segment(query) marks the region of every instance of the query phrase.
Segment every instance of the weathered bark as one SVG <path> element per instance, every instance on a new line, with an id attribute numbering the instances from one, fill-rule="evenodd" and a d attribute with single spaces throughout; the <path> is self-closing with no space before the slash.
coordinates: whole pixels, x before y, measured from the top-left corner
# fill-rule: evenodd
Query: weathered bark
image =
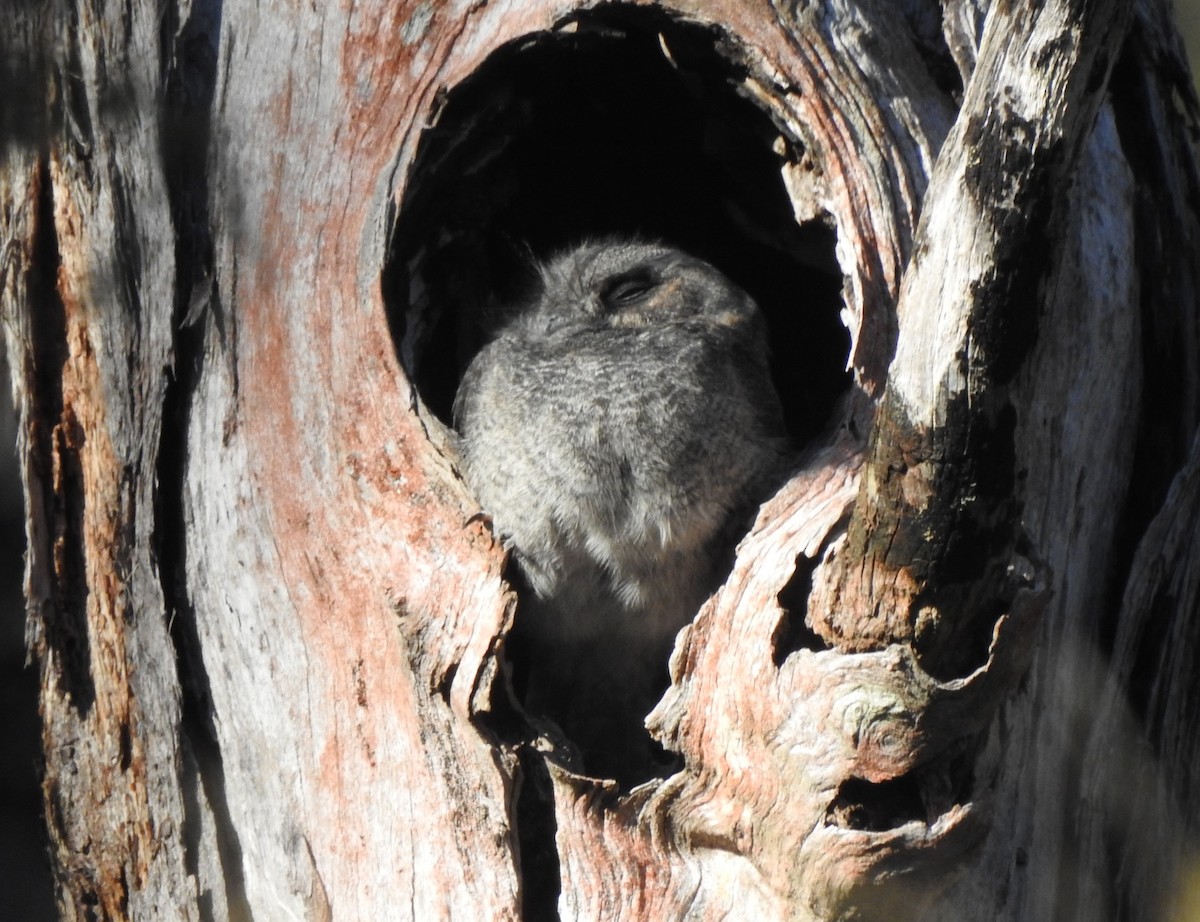
<path id="1" fill-rule="evenodd" d="M 198 2 L 18 5 L 3 50 L 19 103 L 6 113 L 0 182 L 3 307 L 21 415 L 28 523 L 29 640 L 41 669 L 46 803 L 65 918 L 427 918 L 1159 919 L 1197 828 L 1195 651 L 1200 627 L 1200 364 L 1197 108 L 1164 6 L 1099 0 L 781 3 L 675 0 L 614 6 L 558 0 L 464 4 L 362 0 L 346 8 Z M 507 683 L 520 600 L 505 580 L 505 554 L 459 478 L 444 410 L 495 299 L 514 283 L 514 248 L 546 249 L 613 229 L 670 235 L 742 280 L 767 309 L 784 405 L 804 447 L 791 480 L 764 505 L 724 584 L 677 640 L 670 685 L 649 723 L 683 768 L 629 792 L 567 770 L 556 733 L 515 704 Z"/>

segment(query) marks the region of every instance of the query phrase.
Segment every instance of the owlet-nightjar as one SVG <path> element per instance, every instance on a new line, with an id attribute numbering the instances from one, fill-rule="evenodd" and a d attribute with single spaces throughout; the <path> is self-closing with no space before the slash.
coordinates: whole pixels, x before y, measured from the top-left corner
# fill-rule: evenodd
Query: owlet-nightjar
<path id="1" fill-rule="evenodd" d="M 540 266 L 540 286 L 470 363 L 454 401 L 465 479 L 514 555 L 528 588 L 518 609 L 517 626 L 530 648 L 527 706 L 557 721 L 582 752 L 588 772 L 628 780 L 642 771 L 652 747 L 642 721 L 665 686 L 667 660 L 674 636 L 715 589 L 727 570 L 733 543 L 750 525 L 750 515 L 786 470 L 785 437 L 778 399 L 770 379 L 764 320 L 752 299 L 714 267 L 667 245 L 609 240 L 580 245 Z"/>

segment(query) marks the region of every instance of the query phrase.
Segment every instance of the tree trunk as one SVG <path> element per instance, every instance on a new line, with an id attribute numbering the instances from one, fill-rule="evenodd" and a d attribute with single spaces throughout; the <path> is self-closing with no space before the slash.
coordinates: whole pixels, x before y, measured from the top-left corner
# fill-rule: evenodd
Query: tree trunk
<path id="1" fill-rule="evenodd" d="M 1200 114 L 1166 4 L 1152 0 L 770 2 L 763 0 L 380 2 L 298 7 L 214 0 L 120 4 L 16 4 L 1 50 L 9 88 L 0 183 L 3 309 L 19 407 L 28 521 L 28 642 L 40 668 L 46 804 L 62 916 L 81 919 L 432 919 L 1153 920 L 1178 917 L 1200 816 L 1200 686 L 1194 666 L 1200 635 L 1200 175 L 1193 145 Z M 503 548 L 458 475 L 449 411 L 458 377 L 536 256 L 606 233 L 657 235 L 710 260 L 757 298 L 771 328 L 775 380 L 798 451 L 791 479 L 764 504 L 720 588 L 679 636 L 650 731 L 680 758 L 678 771 L 628 790 L 570 770 L 570 743 L 512 693 L 525 653 L 511 630 L 522 614 Z"/>

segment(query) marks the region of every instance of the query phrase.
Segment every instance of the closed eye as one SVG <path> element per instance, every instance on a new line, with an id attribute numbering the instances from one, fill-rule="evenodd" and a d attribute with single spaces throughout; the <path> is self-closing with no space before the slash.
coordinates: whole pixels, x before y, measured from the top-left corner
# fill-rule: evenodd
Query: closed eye
<path id="1" fill-rule="evenodd" d="M 602 300 L 610 307 L 624 306 L 638 301 L 651 292 L 657 285 L 656 279 L 642 272 L 635 275 L 627 275 L 619 278 L 610 283 L 604 290 L 602 294 Z"/>

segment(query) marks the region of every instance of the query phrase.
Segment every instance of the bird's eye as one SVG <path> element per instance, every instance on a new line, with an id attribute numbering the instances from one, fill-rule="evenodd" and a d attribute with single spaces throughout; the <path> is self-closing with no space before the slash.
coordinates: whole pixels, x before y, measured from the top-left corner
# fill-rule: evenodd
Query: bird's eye
<path id="1" fill-rule="evenodd" d="M 626 276 L 616 279 L 604 290 L 602 297 L 605 303 L 611 306 L 620 306 L 633 303 L 641 299 L 656 287 L 656 281 L 647 275 L 639 274 L 631 276 Z"/>

